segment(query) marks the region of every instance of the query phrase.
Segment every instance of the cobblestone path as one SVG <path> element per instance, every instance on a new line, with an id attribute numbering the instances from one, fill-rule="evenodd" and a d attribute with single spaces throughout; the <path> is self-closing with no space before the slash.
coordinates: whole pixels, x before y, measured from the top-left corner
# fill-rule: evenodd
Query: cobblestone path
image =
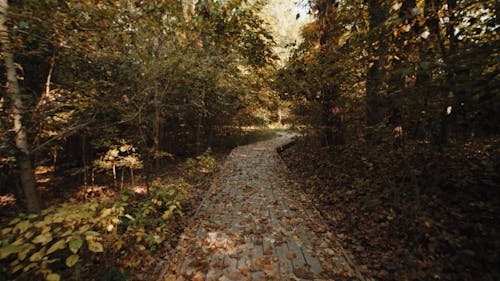
<path id="1" fill-rule="evenodd" d="M 309 280 L 366 280 L 359 272 L 349 256 L 335 241 L 335 236 L 329 231 L 305 194 L 303 194 L 297 184 L 288 179 L 287 170 L 276 151 L 277 148 L 289 142 L 292 136 L 288 134 L 284 134 L 274 139 L 236 148 L 232 151 L 212 185 L 195 218 L 182 236 L 173 259 L 162 280 Z"/>

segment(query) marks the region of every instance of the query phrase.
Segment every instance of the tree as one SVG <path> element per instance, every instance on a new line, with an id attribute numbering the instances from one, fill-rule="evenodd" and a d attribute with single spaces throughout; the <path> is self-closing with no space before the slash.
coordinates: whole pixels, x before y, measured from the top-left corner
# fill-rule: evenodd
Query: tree
<path id="1" fill-rule="evenodd" d="M 383 69 L 387 50 L 389 46 L 383 36 L 385 32 L 384 23 L 386 21 L 388 9 L 385 3 L 379 0 L 369 0 L 368 3 L 369 35 L 371 40 L 370 53 L 370 57 L 366 80 L 366 105 L 367 103 L 366 115 L 369 134 L 366 136 L 369 141 L 376 141 L 377 137 L 373 131 L 373 127 L 381 123 L 384 119 L 384 109 L 386 106 L 382 92 L 384 91 L 384 73 Z"/>
<path id="2" fill-rule="evenodd" d="M 349 205 L 362 210 L 348 214 L 344 220 L 351 233 L 359 231 L 365 233 L 356 237 L 369 237 L 364 242 L 372 249 L 374 236 L 385 235 L 383 248 L 399 262 L 400 252 L 394 253 L 394 249 L 417 250 L 408 256 L 412 264 L 422 256 L 428 257 L 446 255 L 448 264 L 421 268 L 413 275 L 407 271 L 377 276 L 382 280 L 433 279 L 431 272 L 443 279 L 474 279 L 474 277 L 463 278 L 452 271 L 460 271 L 465 276 L 475 268 L 487 268 L 497 274 L 487 257 L 475 254 L 473 258 L 459 258 L 463 245 L 489 245 L 490 239 L 467 234 L 468 239 L 456 233 L 458 243 L 449 243 L 451 225 L 464 221 L 462 216 L 455 216 L 452 205 L 459 206 L 461 212 L 469 200 L 489 201 L 494 187 L 493 181 L 486 183 L 485 178 L 490 178 L 488 165 L 495 162 L 495 155 L 486 155 L 489 148 L 497 149 L 500 113 L 492 108 L 500 106 L 498 67 L 498 5 L 493 1 L 463 0 L 437 1 L 407 1 L 357 0 L 335 1 L 312 0 L 314 21 L 303 29 L 304 42 L 297 48 L 284 68 L 280 70 L 276 80 L 276 86 L 282 97 L 293 102 L 297 122 L 308 135 L 297 150 L 298 165 L 306 171 L 308 178 L 327 178 L 310 186 L 317 198 L 325 198 L 325 209 L 330 209 L 336 201 L 341 209 Z M 377 224 L 381 227 L 390 226 L 385 232 L 363 230 L 363 225 L 348 219 L 357 215 L 368 217 L 380 211 L 381 205 L 398 219 Z M 423 217 L 446 223 L 432 230 L 440 229 L 441 238 L 429 238 L 431 226 L 421 227 Z M 337 104 L 342 109 L 341 122 L 327 123 L 328 109 Z M 328 141 L 328 126 L 333 127 L 334 136 L 344 136 L 345 144 Z M 478 212 L 470 211 L 469 222 L 476 221 Z M 470 167 L 479 163 L 489 163 L 478 169 Z M 392 248 L 385 241 L 397 241 Z M 380 259 L 374 255 L 368 262 Z M 480 226 L 472 232 L 481 233 Z M 364 259 L 364 252 L 357 258 Z M 492 279 L 485 274 L 484 280 Z M 491 232 L 489 238 L 497 235 Z"/>
<path id="3" fill-rule="evenodd" d="M 9 8 L 7 0 L 2 0 L 0 3 L 0 39 L 3 49 L 3 54 L 5 67 L 7 74 L 7 83 L 6 98 L 10 100 L 10 109 L 12 117 L 14 139 L 16 151 L 16 159 L 19 170 L 19 174 L 25 198 L 28 211 L 33 212 L 39 212 L 41 209 L 41 201 L 37 189 L 31 155 L 31 149 L 28 138 L 26 123 L 24 120 L 26 113 L 25 102 L 23 101 L 21 92 L 19 87 L 14 59 L 13 51 L 9 36 L 9 30 L 6 24 Z"/>
<path id="4" fill-rule="evenodd" d="M 271 48 L 273 40 L 258 15 L 260 4 L 247 4 L 242 1 L 200 1 L 195 5 L 178 1 L 152 1 L 138 5 L 132 1 L 64 1 L 30 0 L 11 3 L 7 20 L 10 30 L 11 54 L 15 58 L 23 77 L 18 83 L 23 95 L 22 129 L 27 134 L 26 145 L 31 146 L 27 150 L 35 161 L 34 166 L 51 164 L 57 174 L 77 176 L 84 185 L 94 182 L 97 169 L 94 160 L 104 157 L 107 151 L 123 143 L 129 144 L 135 148 L 147 178 L 176 154 L 185 156 L 201 152 L 216 142 L 215 138 L 243 118 L 254 113 L 249 108 L 270 104 L 263 88 L 267 87 L 266 76 L 270 72 L 274 58 Z M 8 117 L 0 116 L 4 128 Z M 1 153 L 10 156 L 8 149 L 2 149 Z M 2 129 L 2 137 L 8 130 Z"/>

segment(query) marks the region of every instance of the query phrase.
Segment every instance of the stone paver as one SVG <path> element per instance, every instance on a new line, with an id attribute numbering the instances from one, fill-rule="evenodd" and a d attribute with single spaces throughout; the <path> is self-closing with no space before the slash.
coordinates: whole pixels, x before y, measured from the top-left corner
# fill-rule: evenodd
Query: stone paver
<path id="1" fill-rule="evenodd" d="M 193 224 L 186 229 L 177 248 L 177 252 L 163 279 L 168 280 L 348 280 L 365 280 L 342 248 L 336 243 L 334 235 L 328 231 L 318 214 L 314 209 L 309 198 L 301 192 L 300 188 L 287 178 L 287 170 L 276 151 L 277 148 L 289 142 L 292 136 L 287 133 L 275 139 L 236 148 L 232 151 L 201 206 Z"/>

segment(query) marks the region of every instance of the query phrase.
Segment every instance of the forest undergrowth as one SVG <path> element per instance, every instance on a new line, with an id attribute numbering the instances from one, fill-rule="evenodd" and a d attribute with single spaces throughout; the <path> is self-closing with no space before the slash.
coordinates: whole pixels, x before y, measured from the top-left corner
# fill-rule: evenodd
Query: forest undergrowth
<path id="1" fill-rule="evenodd" d="M 98 177 L 104 181 L 92 186 L 75 185 L 77 178 L 53 181 L 43 197 L 48 207 L 39 214 L 23 214 L 14 204 L 4 204 L 0 209 L 4 215 L 0 221 L 2 238 L 0 242 L 0 280 L 32 280 L 33 276 L 51 281 L 56 280 L 157 280 L 174 251 L 181 234 L 195 213 L 210 185 L 211 180 L 219 165 L 224 162 L 225 156 L 233 147 L 271 138 L 277 134 L 272 130 L 256 129 L 236 132 L 221 138 L 218 146 L 195 157 L 180 158 L 164 165 L 158 176 L 148 187 L 145 183 L 145 178 L 139 173 L 136 185 L 126 184 L 123 189 L 113 187 L 108 175 L 103 174 Z M 44 175 L 39 180 L 50 180 L 50 176 Z M 66 190 L 58 193 L 53 190 Z"/>
<path id="2" fill-rule="evenodd" d="M 354 143 L 332 147 L 317 147 L 314 139 L 304 138 L 283 152 L 282 156 L 291 170 L 303 184 L 304 190 L 318 200 L 317 206 L 345 247 L 353 253 L 359 263 L 367 266 L 375 280 L 498 280 L 500 276 L 498 268 L 500 247 L 500 236 L 498 232 L 500 224 L 500 196 L 498 187 L 499 153 L 499 138 L 492 138 L 478 142 L 450 145 L 442 152 L 437 152 L 428 144 L 411 143 L 396 149 L 392 146 L 358 144 Z"/>

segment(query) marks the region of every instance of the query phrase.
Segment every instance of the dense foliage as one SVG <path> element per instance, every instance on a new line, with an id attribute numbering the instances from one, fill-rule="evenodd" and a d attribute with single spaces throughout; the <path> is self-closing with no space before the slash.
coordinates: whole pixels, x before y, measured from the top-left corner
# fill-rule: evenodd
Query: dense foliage
<path id="1" fill-rule="evenodd" d="M 500 104 L 498 68 L 497 5 L 491 1 L 460 0 L 438 1 L 387 1 L 381 0 L 359 1 L 330 1 L 312 0 L 312 12 L 316 20 L 304 28 L 305 43 L 298 47 L 288 64 L 277 76 L 276 84 L 283 97 L 294 102 L 297 118 L 305 127 L 309 140 L 289 156 L 289 162 L 306 175 L 312 193 L 317 197 L 332 225 L 341 232 L 345 242 L 351 246 L 362 264 L 366 264 L 374 277 L 383 280 L 496 280 L 499 275 L 497 268 L 499 235 L 498 182 L 498 139 L 500 115 L 497 109 Z"/>
<path id="2" fill-rule="evenodd" d="M 154 1 L 42 0 L 0 1 L 0 42 L 2 51 L 0 102 L 0 194 L 15 194 L 18 210 L 28 211 L 4 223 L 0 245 L 0 277 L 28 279 L 34 275 L 51 280 L 91 276 L 91 265 L 104 261 L 103 268 L 117 268 L 116 276 L 123 279 L 144 261 L 137 253 L 156 250 L 168 235 L 165 224 L 180 217 L 190 184 L 180 180 L 168 185 L 153 181 L 168 164 L 176 163 L 186 181 L 211 172 L 215 166 L 210 149 L 246 141 L 234 135 L 240 127 L 282 120 L 283 104 L 291 104 L 297 126 L 307 135 L 294 149 L 284 152 L 293 168 L 307 176 L 306 184 L 340 238 L 366 267 L 365 273 L 381 280 L 499 280 L 500 222 L 499 159 L 500 102 L 498 68 L 498 5 L 493 1 L 469 0 L 312 0 L 300 10 L 286 30 L 298 30 L 307 9 L 313 20 L 302 29 L 302 39 L 280 31 L 276 25 L 288 18 L 274 18 L 274 27 L 263 21 L 278 10 L 262 11 L 263 2 L 240 0 Z M 104 186 L 117 192 L 107 200 L 83 199 L 86 203 L 71 201 L 69 189 L 81 185 L 94 193 Z M 58 204 L 45 209 L 43 202 L 51 193 L 58 193 Z M 144 194 L 131 193 L 125 186 L 132 187 L 144 183 Z M 288 7 L 281 0 L 274 7 Z M 275 43 L 270 31 L 279 35 Z M 49 171 L 50 179 L 42 178 Z"/>
<path id="3" fill-rule="evenodd" d="M 152 263 L 152 256 L 159 250 L 169 249 L 173 241 L 172 237 L 184 223 L 181 219 L 185 211 L 193 215 L 193 210 L 189 206 L 197 194 L 191 182 L 198 182 L 200 177 L 215 172 L 215 160 L 208 151 L 194 159 L 188 158 L 182 166 L 182 175 L 189 179 L 171 177 L 153 182 L 148 193 L 139 193 L 126 189 L 113 196 L 90 198 L 84 202 L 68 202 L 47 208 L 37 214 L 20 214 L 5 225 L 0 231 L 2 238 L 0 242 L 0 270 L 3 280 L 31 280 L 35 275 L 37 279 L 56 280 L 98 280 L 125 280 L 144 270 L 154 270 L 147 265 Z"/>
<path id="4" fill-rule="evenodd" d="M 69 203 L 45 209 L 38 215 L 21 215 L 9 222 L 9 226 L 2 229 L 2 239 L 0 249 L 0 259 L 4 262 L 1 269 L 3 277 L 9 279 L 28 280 L 34 275 L 47 280 L 58 280 L 63 273 L 76 280 L 84 274 L 88 278 L 94 273 L 90 271 L 94 263 L 99 263 L 101 268 L 106 270 L 117 266 L 128 272 L 139 267 L 144 261 L 145 256 L 137 255 L 135 251 L 155 251 L 170 234 L 165 226 L 171 217 L 182 213 L 181 206 L 187 190 L 186 183 L 174 183 L 167 185 L 154 183 L 147 197 L 138 196 L 131 191 L 124 191 L 114 202 L 99 202 L 95 200 L 81 205 Z M 117 257 L 123 261 L 117 265 L 114 261 Z M 71 272 L 65 269 L 75 267 Z"/>
<path id="5" fill-rule="evenodd" d="M 342 1 L 335 4 L 328 1 L 315 1 L 314 8 L 317 20 L 304 29 L 305 42 L 297 49 L 287 68 L 283 69 L 277 79 L 281 92 L 297 102 L 299 112 L 314 112 L 318 114 L 305 114 L 304 122 L 323 129 L 326 144 L 335 144 L 330 139 L 329 131 L 336 130 L 354 140 L 363 139 L 374 142 L 392 139 L 395 133 L 399 133 L 403 140 L 429 141 L 437 145 L 446 144 L 450 138 L 464 140 L 498 133 L 499 115 L 495 109 L 499 106 L 497 69 L 498 59 L 498 45 L 495 40 L 497 28 L 494 3 L 481 1 L 402 1 Z"/>
<path id="6" fill-rule="evenodd" d="M 9 218 L 3 217 L 0 246 L 0 279 L 28 280 L 32 278 L 52 280 L 126 279 L 151 264 L 151 256 L 157 248 L 166 249 L 169 244 L 177 240 L 176 223 L 185 208 L 190 211 L 197 209 L 184 206 L 188 198 L 197 196 L 189 184 L 180 179 L 165 185 L 154 179 L 159 177 L 164 181 L 164 171 L 174 163 L 182 169 L 176 173 L 191 183 L 198 177 L 210 175 L 216 165 L 209 148 L 227 148 L 240 142 L 238 127 L 265 123 L 278 100 L 268 88 L 267 77 L 275 59 L 272 53 L 273 40 L 258 14 L 263 4 L 243 1 L 68 1 L 44 0 L 0 1 L 0 36 L 2 47 L 1 82 L 4 86 L 0 92 L 0 195 L 15 194 L 17 206 L 10 206 Z M 100 264 L 100 270 L 92 271 L 96 264 Z M 12 219 L 16 210 L 23 213 Z M 200 155 L 193 159 L 182 160 L 193 155 Z M 141 192 L 129 191 L 138 186 Z M 228 134 L 234 134 L 233 140 L 228 140 Z"/>
<path id="7" fill-rule="evenodd" d="M 274 107 L 276 100 L 269 91 L 265 91 L 268 70 L 273 60 L 271 51 L 272 37 L 264 28 L 262 20 L 257 16 L 261 4 L 246 4 L 242 1 L 144 1 L 70 1 L 31 0 L 12 2 L 6 10 L 9 50 L 14 56 L 22 113 L 15 116 L 22 117 L 22 128 L 27 131 L 27 149 L 20 154 L 19 145 L 15 142 L 20 136 L 12 129 L 14 95 L 1 93 L 0 138 L 1 164 L 0 189 L 18 193 L 21 200 L 27 192 L 13 187 L 26 184 L 19 183 L 13 169 L 24 152 L 37 165 L 54 166 L 56 173 L 77 176 L 82 184 L 94 182 L 95 173 L 105 170 L 112 171 L 116 185 L 118 173 L 127 167 L 126 177 L 133 180 L 133 169 L 142 169 L 149 180 L 151 173 L 158 169 L 163 160 L 171 160 L 173 155 L 199 154 L 215 143 L 228 127 L 254 124 L 266 119 L 265 111 L 256 112 L 256 108 Z M 40 209 L 33 203 L 31 210 Z M 116 149 L 127 149 L 118 154 Z"/>

